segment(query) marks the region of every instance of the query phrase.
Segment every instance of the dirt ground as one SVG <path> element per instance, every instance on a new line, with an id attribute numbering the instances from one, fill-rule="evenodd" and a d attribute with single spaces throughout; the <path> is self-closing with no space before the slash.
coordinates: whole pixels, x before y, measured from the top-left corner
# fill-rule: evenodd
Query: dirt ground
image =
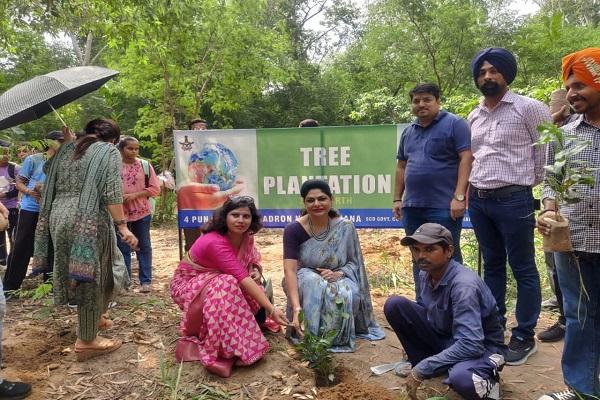
<path id="1" fill-rule="evenodd" d="M 335 355 L 341 384 L 329 389 L 315 389 L 311 372 L 295 358 L 295 353 L 281 334 L 268 336 L 272 348 L 265 358 L 253 366 L 237 368 L 230 379 L 222 379 L 209 374 L 197 363 L 176 364 L 173 356 L 179 321 L 179 310 L 171 301 L 168 288 L 171 276 L 178 262 L 177 229 L 164 227 L 152 231 L 154 254 L 154 290 L 150 295 L 139 293 L 137 286 L 117 299 L 118 303 L 110 312 L 115 324 L 105 335 L 122 339 L 124 343 L 121 349 L 109 355 L 79 363 L 74 360 L 73 347 L 76 337 L 76 314 L 66 307 L 51 307 L 48 300 L 17 299 L 8 301 L 4 327 L 4 367 L 2 374 L 6 379 L 33 382 L 32 399 L 322 399 L 403 399 L 401 388 L 404 380 L 391 373 L 374 377 L 369 370 L 370 366 L 398 361 L 403 355 L 399 342 L 387 324 L 382 313 L 386 290 L 374 290 L 373 302 L 379 322 L 386 329 L 387 339 L 377 342 L 360 341 L 356 353 Z M 516 367 L 506 367 L 502 373 L 504 399 L 536 399 L 545 392 L 563 388 L 560 361 L 562 344 L 539 344 L 539 350 L 526 364 Z M 395 283 L 397 293 L 411 294 L 408 265 L 409 255 L 400 249 L 399 242 L 402 232 L 393 230 L 362 230 L 359 235 L 370 275 L 390 276 L 388 287 Z M 265 230 L 258 234 L 257 242 L 263 256 L 266 273 L 273 278 L 276 304 L 283 305 L 285 301 L 280 285 L 282 274 L 281 252 L 281 230 Z M 421 399 L 433 396 L 446 396 L 449 400 L 458 399 L 438 378 L 426 382 L 418 392 Z M 381 270 L 392 258 L 402 273 L 384 275 Z M 554 316 L 544 312 L 538 330 L 552 324 Z M 26 281 L 26 285 L 35 286 L 36 281 Z"/>

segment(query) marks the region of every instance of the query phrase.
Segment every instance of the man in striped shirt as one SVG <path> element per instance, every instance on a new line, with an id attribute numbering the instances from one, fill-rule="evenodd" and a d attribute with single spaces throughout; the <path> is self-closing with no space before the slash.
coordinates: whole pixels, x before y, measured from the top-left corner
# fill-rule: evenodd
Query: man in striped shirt
<path id="1" fill-rule="evenodd" d="M 537 350 L 533 332 L 540 312 L 541 302 L 540 278 L 535 262 L 534 235 L 534 214 L 532 188 L 543 180 L 543 172 L 545 148 L 533 145 L 539 138 L 537 127 L 543 122 L 552 120 L 549 110 L 542 102 L 511 92 L 508 86 L 516 78 L 517 64 L 513 55 L 503 48 L 490 48 L 481 51 L 474 57 L 471 64 L 474 81 L 484 96 L 483 101 L 468 116 L 471 130 L 471 143 L 474 161 L 470 176 L 469 213 L 483 256 L 485 274 L 484 279 L 494 295 L 504 322 L 506 310 L 505 300 L 507 275 L 506 270 L 507 258 L 517 284 L 516 325 L 513 329 L 505 360 L 507 365 L 521 365 Z"/>
<path id="2" fill-rule="evenodd" d="M 571 106 L 580 117 L 561 128 L 567 137 L 575 137 L 590 143 L 584 150 L 566 159 L 568 163 L 583 162 L 593 169 L 594 183 L 588 186 L 579 184 L 574 187 L 574 191 L 579 194 L 579 202 L 572 204 L 560 204 L 560 214 L 568 219 L 571 242 L 574 251 L 554 253 L 559 282 L 562 293 L 566 323 L 566 333 L 562 357 L 562 371 L 567 390 L 544 395 L 538 400 L 568 400 L 598 398 L 600 394 L 600 315 L 600 221 L 600 135 L 600 48 L 588 48 L 563 57 L 563 80 Z M 556 204 L 554 191 L 545 183 L 543 194 L 544 210 L 538 218 L 538 230 L 545 235 L 550 234 L 550 227 L 544 218 L 555 218 Z M 555 160 L 554 148 L 549 147 L 547 165 L 553 165 Z M 572 148 L 575 144 L 567 138 L 564 148 Z"/>

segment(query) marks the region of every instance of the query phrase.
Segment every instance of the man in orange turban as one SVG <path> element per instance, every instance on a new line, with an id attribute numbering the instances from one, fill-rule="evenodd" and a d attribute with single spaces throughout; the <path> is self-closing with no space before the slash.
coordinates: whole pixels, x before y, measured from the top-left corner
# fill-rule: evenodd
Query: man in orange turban
<path id="1" fill-rule="evenodd" d="M 589 142 L 589 146 L 577 154 L 567 157 L 567 163 L 583 162 L 593 169 L 594 183 L 590 185 L 577 184 L 574 189 L 580 196 L 580 201 L 573 204 L 560 204 L 560 214 L 569 219 L 570 237 L 574 251 L 553 253 L 562 294 L 566 324 L 566 332 L 561 365 L 567 390 L 544 395 L 537 400 L 570 400 L 596 398 L 600 395 L 600 311 L 600 224 L 599 212 L 600 204 L 600 48 L 589 48 L 571 54 L 563 58 L 563 78 L 569 103 L 579 117 L 561 128 L 565 135 Z M 557 207 L 554 193 L 547 183 L 551 174 L 547 173 L 542 196 L 544 208 L 537 221 L 538 230 L 545 235 L 550 234 L 550 226 L 545 222 L 545 218 L 555 218 Z M 551 145 L 547 155 L 547 165 L 553 165 L 555 160 L 555 150 Z M 571 149 L 573 144 L 568 138 L 564 146 Z"/>
<path id="2" fill-rule="evenodd" d="M 575 75 L 577 79 L 594 88 L 600 92 L 600 48 L 588 48 L 569 54 L 562 59 L 562 74 L 563 80 L 565 83 L 571 74 Z"/>

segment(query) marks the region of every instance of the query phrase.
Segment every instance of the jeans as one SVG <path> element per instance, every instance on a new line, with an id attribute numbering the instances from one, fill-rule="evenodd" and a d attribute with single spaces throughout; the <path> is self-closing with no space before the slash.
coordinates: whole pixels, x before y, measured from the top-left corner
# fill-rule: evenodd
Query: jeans
<path id="1" fill-rule="evenodd" d="M 452 234 L 454 245 L 454 252 L 453 259 L 462 264 L 462 255 L 460 247 L 460 238 L 463 218 L 459 218 L 454 221 L 450 216 L 450 210 L 437 208 L 409 207 L 403 208 L 403 221 L 406 235 L 412 235 L 423 223 L 437 223 L 447 228 Z M 416 301 L 421 304 L 421 291 L 420 284 L 418 279 L 420 270 L 413 260 L 413 274 L 415 285 Z"/>
<path id="2" fill-rule="evenodd" d="M 150 284 L 152 281 L 152 252 L 150 232 L 151 214 L 136 221 L 128 222 L 128 229 L 134 234 L 138 240 L 138 249 L 136 252 L 139 268 L 139 276 L 140 284 Z M 122 241 L 119 235 L 117 233 L 117 244 L 123 255 L 126 266 L 130 277 L 131 277 L 131 254 L 132 250 L 129 245 Z"/>
<path id="3" fill-rule="evenodd" d="M 479 198 L 476 190 L 470 190 L 469 213 L 476 237 L 482 253 L 484 264 L 484 280 L 495 298 L 504 326 L 506 322 L 506 308 L 505 299 L 507 278 L 506 267 L 507 257 L 517 284 L 517 292 L 516 315 L 517 325 L 512 331 L 512 336 L 531 340 L 541 309 L 541 293 L 539 273 L 535 263 L 534 230 L 535 225 L 532 192 L 529 187 L 523 190 L 511 193 L 503 197 Z"/>
<path id="4" fill-rule="evenodd" d="M 29 263 L 34 251 L 34 242 L 35 234 L 39 213 L 20 209 L 17 226 L 14 232 L 14 245 L 7 259 L 7 269 L 3 281 L 4 291 L 8 291 L 20 289 L 22 283 L 27 273 Z M 52 272 L 54 259 L 53 252 L 53 247 L 49 245 L 48 263 L 49 261 L 48 269 L 44 273 L 44 281 L 49 278 L 48 273 Z"/>
<path id="5" fill-rule="evenodd" d="M 560 288 L 560 284 L 558 280 L 558 275 L 554 258 L 554 253 L 550 252 L 544 252 L 546 267 L 552 290 L 556 297 L 559 310 L 559 317 L 558 322 L 563 325 L 567 323 L 564 314 L 564 310 L 562 293 Z"/>
<path id="6" fill-rule="evenodd" d="M 563 303 L 566 320 L 566 332 L 562 357 L 562 368 L 564 380 L 567 385 L 581 393 L 594 396 L 600 396 L 599 374 L 600 370 L 600 309 L 600 253 L 573 252 L 566 253 L 555 253 L 555 259 L 559 282 L 563 297 Z M 582 291 L 581 282 L 586 290 Z M 579 262 L 579 268 L 577 267 L 576 258 Z"/>

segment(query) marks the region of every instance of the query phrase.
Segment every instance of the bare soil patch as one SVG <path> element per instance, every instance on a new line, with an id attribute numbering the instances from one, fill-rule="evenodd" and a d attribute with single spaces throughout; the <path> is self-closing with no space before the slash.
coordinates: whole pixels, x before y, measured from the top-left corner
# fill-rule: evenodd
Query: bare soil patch
<path id="1" fill-rule="evenodd" d="M 373 300 L 378 320 L 386 330 L 387 339 L 377 342 L 359 341 L 357 353 L 336 355 L 341 383 L 333 388 L 315 389 L 313 374 L 297 358 L 282 334 L 268 336 L 272 348 L 265 358 L 253 366 L 236 369 L 230 379 L 222 379 L 208 374 L 200 364 L 186 363 L 181 368 L 181 376 L 175 389 L 180 366 L 174 360 L 174 346 L 178 334 L 179 310 L 170 299 L 168 285 L 178 261 L 177 231 L 175 227 L 162 227 L 152 231 L 154 254 L 154 291 L 148 295 L 140 293 L 137 285 L 118 299 L 118 304 L 110 312 L 115 325 L 103 335 L 121 338 L 124 343 L 121 349 L 111 354 L 84 362 L 76 363 L 73 351 L 77 320 L 75 312 L 67 308 L 47 305 L 42 301 L 17 299 L 8 301 L 4 332 L 4 369 L 2 373 L 5 378 L 32 382 L 35 389 L 30 399 L 170 399 L 175 391 L 183 399 L 341 399 L 402 399 L 400 388 L 404 381 L 391 372 L 383 376 L 372 376 L 369 366 L 398 361 L 403 355 L 400 344 L 383 317 L 382 310 L 389 289 L 375 289 Z M 507 368 L 502 372 L 504 399 L 536 399 L 545 392 L 563 388 L 560 361 L 562 344 L 539 344 L 539 351 L 523 366 Z M 410 295 L 412 286 L 409 255 L 398 243 L 404 232 L 396 230 L 360 230 L 362 246 L 369 273 L 382 278 L 391 287 L 396 279 L 394 292 Z M 282 278 L 282 230 L 265 230 L 258 235 L 257 242 L 262 254 L 266 272 L 273 278 L 276 302 L 281 305 L 285 302 L 280 283 Z M 441 383 L 441 377 L 426 382 L 419 391 L 420 398 L 444 394 L 450 400 L 459 398 Z M 554 316 L 545 313 L 538 329 L 552 324 Z M 25 281 L 28 286 L 35 286 L 39 281 Z M 391 274 L 384 270 L 392 267 L 396 272 Z"/>

